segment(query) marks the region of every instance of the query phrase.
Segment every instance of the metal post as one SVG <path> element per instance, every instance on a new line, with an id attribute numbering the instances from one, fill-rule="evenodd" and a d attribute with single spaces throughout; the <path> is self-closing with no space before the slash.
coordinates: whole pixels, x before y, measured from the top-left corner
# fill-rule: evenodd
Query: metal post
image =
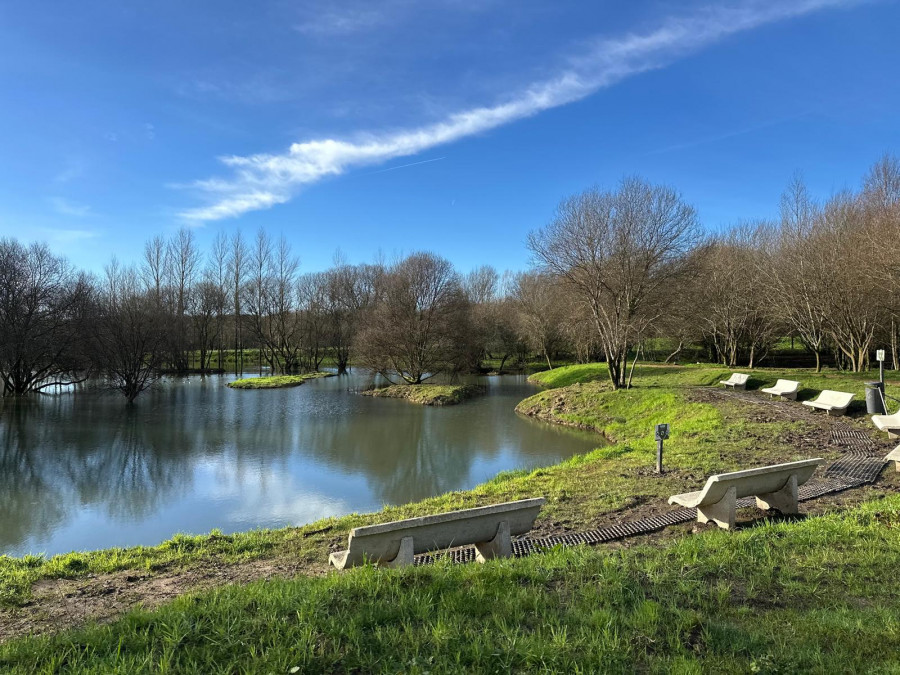
<path id="1" fill-rule="evenodd" d="M 655 439 L 657 443 L 656 473 L 661 474 L 663 473 L 662 461 L 663 453 L 663 441 L 669 437 L 669 424 L 657 424 L 655 428 Z"/>
<path id="2" fill-rule="evenodd" d="M 660 437 L 657 442 L 656 472 L 659 474 L 663 473 L 662 463 L 663 453 L 663 441 Z"/>
<path id="3" fill-rule="evenodd" d="M 880 381 L 882 385 L 883 388 L 884 385 L 884 363 L 883 361 L 879 361 L 879 369 Z"/>

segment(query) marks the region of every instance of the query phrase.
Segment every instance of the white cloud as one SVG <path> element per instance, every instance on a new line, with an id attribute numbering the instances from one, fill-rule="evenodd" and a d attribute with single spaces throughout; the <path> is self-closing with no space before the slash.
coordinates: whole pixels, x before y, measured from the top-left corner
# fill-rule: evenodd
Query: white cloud
<path id="1" fill-rule="evenodd" d="M 99 236 L 97 232 L 91 230 L 75 229 L 37 228 L 40 238 L 55 247 L 62 247 L 73 244 Z"/>
<path id="2" fill-rule="evenodd" d="M 342 11 L 331 9 L 316 12 L 308 18 L 301 21 L 294 26 L 295 30 L 306 35 L 325 37 L 342 36 L 376 28 L 388 22 L 388 16 L 384 11 L 371 7 L 362 7 Z"/>
<path id="3" fill-rule="evenodd" d="M 56 212 L 61 215 L 70 217 L 81 218 L 91 215 L 91 207 L 87 205 L 75 202 L 59 197 L 52 197 L 49 201 Z"/>
<path id="4" fill-rule="evenodd" d="M 712 6 L 694 15 L 667 19 L 658 29 L 642 34 L 630 34 L 614 39 L 598 39 L 588 52 L 570 60 L 570 68 L 550 80 L 534 84 L 501 103 L 458 112 L 437 123 L 416 128 L 381 134 L 360 134 L 349 140 L 325 138 L 293 143 L 285 153 L 221 157 L 220 161 L 234 172 L 229 179 L 215 178 L 194 183 L 193 187 L 207 194 L 211 201 L 209 205 L 183 211 L 180 216 L 190 221 L 201 222 L 229 218 L 289 201 L 301 187 L 358 167 L 379 164 L 392 159 L 411 156 L 432 148 L 466 138 L 580 99 L 632 76 L 667 65 L 678 58 L 713 44 L 729 36 L 775 22 L 797 17 L 827 8 L 857 4 L 855 0 L 802 0 L 795 2 L 772 0 L 756 0 L 737 6 Z"/>

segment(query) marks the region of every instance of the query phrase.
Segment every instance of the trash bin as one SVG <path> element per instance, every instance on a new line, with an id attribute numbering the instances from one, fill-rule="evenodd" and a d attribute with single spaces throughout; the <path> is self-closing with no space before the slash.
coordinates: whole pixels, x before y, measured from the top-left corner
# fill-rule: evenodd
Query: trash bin
<path id="1" fill-rule="evenodd" d="M 865 394 L 867 414 L 885 414 L 884 399 L 884 385 L 881 381 L 865 382 L 866 389 Z"/>

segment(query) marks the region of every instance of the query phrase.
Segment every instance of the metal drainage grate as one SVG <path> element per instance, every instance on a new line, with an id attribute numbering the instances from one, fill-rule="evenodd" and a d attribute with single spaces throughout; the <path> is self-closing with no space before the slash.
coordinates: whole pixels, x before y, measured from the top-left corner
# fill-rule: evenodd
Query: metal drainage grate
<path id="1" fill-rule="evenodd" d="M 809 481 L 798 489 L 798 501 L 806 501 L 873 482 L 881 472 L 885 464 L 875 443 L 865 434 L 842 423 L 836 423 L 832 430 L 832 442 L 847 449 L 845 456 L 830 465 L 826 470 L 823 479 Z M 541 538 L 523 537 L 512 542 L 514 557 L 521 557 L 545 551 L 555 546 L 593 545 L 657 531 L 672 525 L 691 521 L 696 518 L 696 508 L 681 508 L 665 513 L 633 521 L 619 523 L 588 531 L 556 534 Z M 424 565 L 447 559 L 454 563 L 467 563 L 476 561 L 476 552 L 473 545 L 445 551 L 415 555 L 415 566 Z M 775 402 L 719 390 L 711 390 L 721 395 L 761 403 L 779 404 Z M 736 507 L 740 508 L 756 506 L 755 497 L 737 499 Z"/>

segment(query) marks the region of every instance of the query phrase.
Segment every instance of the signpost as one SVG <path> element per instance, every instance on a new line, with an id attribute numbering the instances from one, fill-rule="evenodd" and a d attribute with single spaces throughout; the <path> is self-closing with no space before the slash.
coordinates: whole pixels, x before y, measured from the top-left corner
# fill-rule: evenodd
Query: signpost
<path id="1" fill-rule="evenodd" d="M 882 384 L 882 389 L 884 386 L 884 371 L 885 349 L 880 349 L 876 351 L 876 359 L 879 363 L 879 369 L 880 381 Z"/>
<path id="2" fill-rule="evenodd" d="M 663 473 L 662 463 L 663 451 L 663 441 L 669 438 L 669 424 L 657 424 L 655 428 L 655 438 L 657 442 L 657 448 L 656 471 L 659 475 Z"/>

